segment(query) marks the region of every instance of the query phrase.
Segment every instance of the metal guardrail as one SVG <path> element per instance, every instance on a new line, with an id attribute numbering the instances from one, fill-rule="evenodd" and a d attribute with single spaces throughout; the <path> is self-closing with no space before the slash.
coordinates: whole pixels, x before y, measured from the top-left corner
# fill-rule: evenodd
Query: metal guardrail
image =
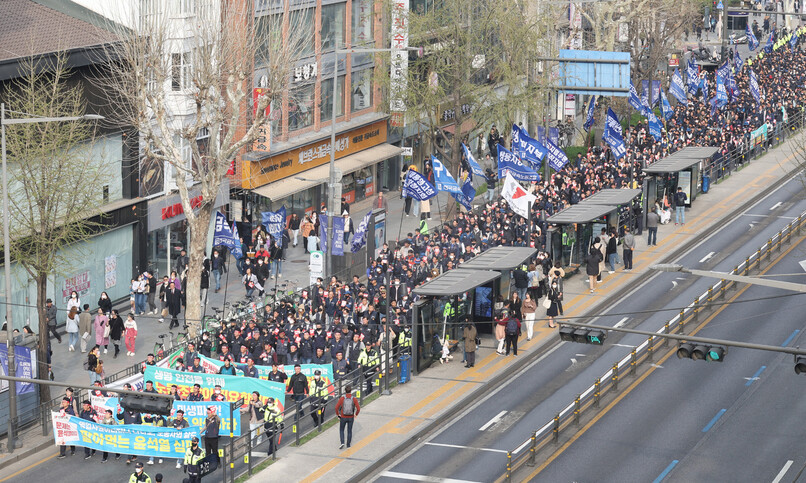
<path id="1" fill-rule="evenodd" d="M 618 392 L 620 382 L 626 375 L 635 376 L 637 367 L 643 363 L 653 361 L 654 355 L 658 348 L 668 346 L 668 338 L 658 342 L 654 336 L 650 336 L 628 354 L 613 364 L 611 368 L 598 378 L 571 402 L 560 410 L 552 419 L 534 431 L 529 439 L 518 447 L 508 452 L 503 480 L 510 481 L 514 472 L 524 465 L 533 467 L 536 463 L 536 453 L 559 442 L 561 432 L 579 427 L 581 417 L 586 411 L 599 408 L 604 397 Z M 724 298 L 728 290 L 737 286 L 737 282 L 723 280 L 715 283 L 655 332 L 659 334 L 685 334 L 687 325 L 698 321 L 703 310 L 716 300 Z M 758 269 L 764 260 L 771 261 L 773 251 L 779 251 L 784 243 L 791 243 L 793 234 L 800 235 L 806 221 L 806 210 L 771 238 L 729 273 L 737 275 L 746 275 L 753 269 Z"/>

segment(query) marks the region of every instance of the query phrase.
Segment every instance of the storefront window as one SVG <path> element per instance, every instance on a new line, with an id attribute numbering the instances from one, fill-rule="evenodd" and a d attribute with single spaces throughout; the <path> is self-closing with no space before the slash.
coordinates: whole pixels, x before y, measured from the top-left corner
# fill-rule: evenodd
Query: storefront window
<path id="1" fill-rule="evenodd" d="M 289 107 L 288 111 L 289 119 L 289 131 L 299 130 L 311 126 L 313 122 L 314 88 L 313 83 L 296 88 L 291 91 L 291 97 L 289 101 Z"/>
<path id="2" fill-rule="evenodd" d="M 295 11 L 291 13 L 289 30 L 300 36 L 292 39 L 299 43 L 298 54 L 299 59 L 313 54 L 314 50 L 314 9 L 309 8 Z"/>
<path id="3" fill-rule="evenodd" d="M 373 0 L 353 0 L 351 16 L 352 18 L 352 41 L 353 45 L 359 45 L 373 41 Z"/>
<path id="4" fill-rule="evenodd" d="M 180 255 L 181 249 L 186 249 L 188 228 L 186 220 L 182 220 L 169 226 L 157 229 L 148 234 L 147 247 L 149 264 L 148 269 L 152 271 L 160 278 L 165 275 L 170 275 L 170 273 L 176 266 L 176 260 Z"/>
<path id="5" fill-rule="evenodd" d="M 372 68 L 352 73 L 351 82 L 351 112 L 354 112 L 369 108 L 372 104 L 372 80 L 374 70 Z"/>
<path id="6" fill-rule="evenodd" d="M 326 52 L 344 47 L 345 39 L 345 8 L 346 4 L 341 3 L 339 4 L 327 5 L 322 7 L 322 24 L 321 33 L 322 51 Z"/>
<path id="7" fill-rule="evenodd" d="M 342 196 L 346 199 L 347 203 L 351 203 L 355 202 L 355 189 L 356 191 L 355 173 L 351 173 L 343 176 L 342 179 Z"/>
<path id="8" fill-rule="evenodd" d="M 355 201 L 360 201 L 373 195 L 375 191 L 374 186 L 374 178 L 372 172 L 372 167 L 364 168 L 355 173 L 355 178 L 356 190 Z"/>
<path id="9" fill-rule="evenodd" d="M 330 121 L 332 118 L 332 112 L 333 94 L 332 90 L 333 80 L 332 78 L 328 78 L 321 81 L 321 100 L 320 118 L 322 122 Z M 336 110 L 336 116 L 344 116 L 344 88 L 345 76 L 338 76 L 337 79 Z"/>
<path id="10" fill-rule="evenodd" d="M 256 18 L 255 23 L 255 27 L 257 46 L 255 57 L 255 62 L 256 66 L 260 66 L 269 65 L 270 53 L 279 51 L 282 40 L 282 15 L 264 15 Z"/>

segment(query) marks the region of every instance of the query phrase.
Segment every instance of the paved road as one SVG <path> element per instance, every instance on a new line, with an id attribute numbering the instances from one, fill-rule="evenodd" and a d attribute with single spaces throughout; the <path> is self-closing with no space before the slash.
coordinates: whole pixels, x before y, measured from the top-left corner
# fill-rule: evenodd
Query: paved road
<path id="1" fill-rule="evenodd" d="M 492 481 L 504 472 L 506 451 L 521 446 L 533 431 L 544 424 L 629 350 L 625 346 L 635 346 L 643 340 L 638 336 L 619 337 L 612 333 L 603 347 L 561 343 L 532 365 L 532 369 L 518 375 L 478 405 L 468 409 L 457 417 L 456 421 L 388 467 L 377 481 L 403 481 L 415 474 L 470 481 Z M 694 268 L 728 271 L 753 251 L 806 207 L 806 203 L 797 196 L 802 190 L 801 180 L 792 180 L 747 211 L 678 260 L 682 265 Z M 596 323 L 656 330 L 678 310 L 703 292 L 712 281 L 671 273 L 661 273 L 604 312 Z M 664 307 L 673 311 L 656 312 Z M 582 283 L 575 278 L 571 283 Z"/>

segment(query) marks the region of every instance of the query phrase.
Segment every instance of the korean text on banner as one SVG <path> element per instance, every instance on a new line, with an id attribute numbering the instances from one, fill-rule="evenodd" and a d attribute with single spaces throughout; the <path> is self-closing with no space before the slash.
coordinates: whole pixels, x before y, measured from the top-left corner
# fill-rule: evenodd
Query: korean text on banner
<path id="1" fill-rule="evenodd" d="M 390 112 L 405 112 L 406 108 L 403 96 L 407 88 L 408 52 L 409 38 L 408 22 L 409 8 L 409 0 L 393 0 L 392 5 L 391 30 L 391 58 L 390 77 L 391 81 Z"/>
<path id="2" fill-rule="evenodd" d="M 419 201 L 423 201 L 432 198 L 437 195 L 437 190 L 423 175 L 413 170 L 408 170 L 403 185 L 403 197 L 410 197 Z"/>
<path id="3" fill-rule="evenodd" d="M 355 253 L 365 246 L 367 242 L 368 228 L 369 223 L 372 212 L 371 210 L 365 214 L 360 223 L 353 236 L 351 247 L 351 252 Z"/>

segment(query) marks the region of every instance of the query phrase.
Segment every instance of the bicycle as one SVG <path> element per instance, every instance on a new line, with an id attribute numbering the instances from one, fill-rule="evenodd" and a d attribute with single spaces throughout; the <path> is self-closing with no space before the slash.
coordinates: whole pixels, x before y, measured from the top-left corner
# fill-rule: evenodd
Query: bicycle
<path id="1" fill-rule="evenodd" d="M 161 360 L 165 357 L 172 352 L 174 345 L 174 335 L 172 331 L 169 331 L 170 336 L 167 342 L 167 348 L 165 338 L 168 337 L 168 334 L 161 334 L 157 336 L 159 340 L 155 342 L 153 353 L 157 361 Z"/>

